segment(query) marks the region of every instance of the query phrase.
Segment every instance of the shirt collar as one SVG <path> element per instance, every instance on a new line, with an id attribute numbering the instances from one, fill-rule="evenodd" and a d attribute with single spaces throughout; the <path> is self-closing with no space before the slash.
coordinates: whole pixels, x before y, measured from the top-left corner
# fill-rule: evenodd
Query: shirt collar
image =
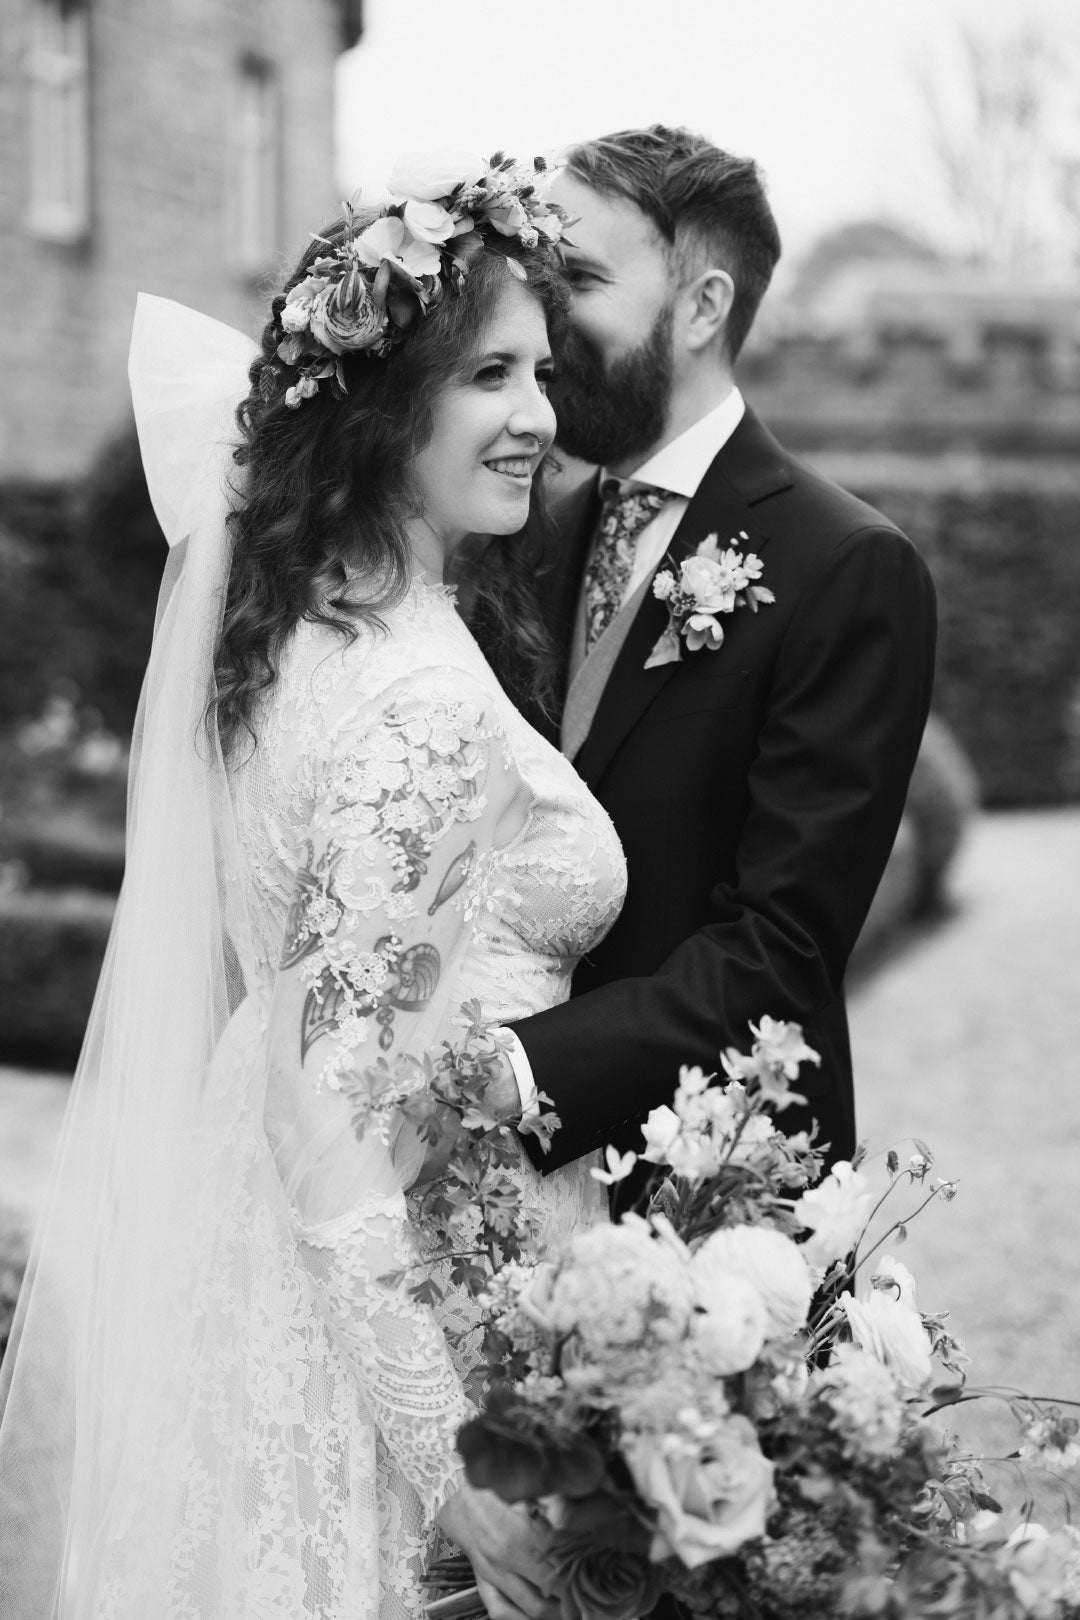
<path id="1" fill-rule="evenodd" d="M 687 499 L 692 498 L 713 459 L 735 431 L 745 412 L 745 402 L 738 388 L 734 386 L 722 402 L 642 464 L 624 484 L 647 484 Z M 601 469 L 601 486 L 608 474 L 606 469 Z"/>

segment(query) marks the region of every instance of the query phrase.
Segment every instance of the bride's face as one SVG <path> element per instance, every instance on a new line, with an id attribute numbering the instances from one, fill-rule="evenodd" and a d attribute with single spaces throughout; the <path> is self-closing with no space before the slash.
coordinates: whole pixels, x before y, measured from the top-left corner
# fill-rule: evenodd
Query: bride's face
<path id="1" fill-rule="evenodd" d="M 433 436 L 413 462 L 412 483 L 421 507 L 424 522 L 447 551 L 468 534 L 510 534 L 521 530 L 527 518 L 533 477 L 555 434 L 555 416 L 546 394 L 553 367 L 544 315 L 535 297 L 507 273 L 505 287 L 480 337 L 477 351 L 467 370 L 443 389 L 435 403 Z"/>

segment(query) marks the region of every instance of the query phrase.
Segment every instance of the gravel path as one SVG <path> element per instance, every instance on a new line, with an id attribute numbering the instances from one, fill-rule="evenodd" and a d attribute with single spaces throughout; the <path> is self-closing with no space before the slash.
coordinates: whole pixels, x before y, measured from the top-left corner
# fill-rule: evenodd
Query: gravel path
<path id="1" fill-rule="evenodd" d="M 890 963 L 858 992 L 851 1007 L 860 1132 L 875 1151 L 917 1134 L 934 1149 L 937 1174 L 960 1182 L 956 1200 L 927 1210 L 896 1254 L 915 1274 L 921 1308 L 951 1310 L 951 1325 L 967 1344 L 972 1383 L 1020 1385 L 1030 1393 L 1080 1397 L 1080 810 L 988 814 L 977 823 L 963 848 L 952 878 L 953 916 Z M 1012 1431 L 996 1403 L 981 1402 L 963 1409 L 961 1430 L 975 1448 L 994 1454 L 1011 1444 Z"/>
<path id="2" fill-rule="evenodd" d="M 935 1171 L 960 1183 L 958 1198 L 925 1214 L 898 1255 L 915 1273 L 923 1309 L 946 1309 L 973 1358 L 973 1381 L 1021 1385 L 1032 1392 L 1080 1398 L 1080 809 L 986 815 L 975 824 L 951 880 L 954 914 L 891 961 L 853 996 L 852 1020 L 861 1132 L 876 1152 L 913 1135 L 926 1139 L 936 1155 Z M 67 1088 L 64 1079 L 0 1070 L 0 1200 L 33 1216 L 40 1201 Z M 964 1409 L 973 1441 L 992 1450 L 1008 1433 L 988 1404 Z"/>

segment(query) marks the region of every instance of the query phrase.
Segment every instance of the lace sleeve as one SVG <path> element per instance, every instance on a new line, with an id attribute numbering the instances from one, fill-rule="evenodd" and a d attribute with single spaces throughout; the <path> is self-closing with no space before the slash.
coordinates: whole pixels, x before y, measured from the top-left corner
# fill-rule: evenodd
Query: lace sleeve
<path id="1" fill-rule="evenodd" d="M 484 693 L 456 672 L 428 672 L 398 684 L 376 708 L 348 725 L 319 767 L 313 814 L 300 857 L 271 1013 L 266 1126 L 296 1223 L 300 1248 L 330 1329 L 396 1462 L 432 1514 L 458 1480 L 454 1439 L 469 1408 L 436 1320 L 393 1276 L 415 1258 L 417 1234 L 409 1227 L 403 1188 L 420 1157 L 351 1127 L 362 1076 L 382 1056 L 421 1055 L 454 1003 L 456 967 L 482 902 L 491 851 L 515 833 L 525 814 L 524 789 L 507 759 L 501 734 L 485 708 Z"/>

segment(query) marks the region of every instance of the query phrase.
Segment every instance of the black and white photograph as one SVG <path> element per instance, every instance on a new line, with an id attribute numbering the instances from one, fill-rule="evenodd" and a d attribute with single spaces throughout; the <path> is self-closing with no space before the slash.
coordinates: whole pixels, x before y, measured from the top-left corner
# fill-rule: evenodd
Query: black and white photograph
<path id="1" fill-rule="evenodd" d="M 413 0 L 0 0 L 0 1616 L 15 1620 L 1080 1620 L 1080 128 L 1080 10 L 1069 0 Z"/>

